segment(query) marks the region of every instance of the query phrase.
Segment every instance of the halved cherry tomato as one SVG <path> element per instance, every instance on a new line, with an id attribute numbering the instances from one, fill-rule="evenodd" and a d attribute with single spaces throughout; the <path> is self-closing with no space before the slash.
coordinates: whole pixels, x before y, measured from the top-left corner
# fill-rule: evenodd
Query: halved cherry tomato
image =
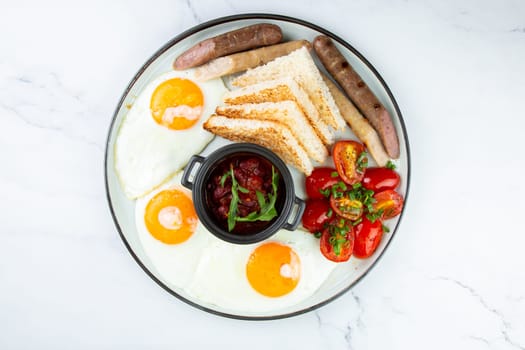
<path id="1" fill-rule="evenodd" d="M 332 152 L 334 163 L 341 179 L 348 184 L 353 184 L 361 181 L 368 163 L 368 159 L 365 150 L 364 146 L 360 143 L 353 141 L 337 141 L 334 146 Z"/>
<path id="2" fill-rule="evenodd" d="M 338 198 L 332 194 L 330 198 L 330 205 L 334 212 L 338 215 L 346 219 L 351 220 L 357 220 L 363 213 L 363 203 L 358 200 L 353 200 L 349 198 L 348 192 L 340 192 Z"/>
<path id="3" fill-rule="evenodd" d="M 304 228 L 313 233 L 321 232 L 324 228 L 324 224 L 330 220 L 330 218 L 328 215 L 331 210 L 329 202 L 327 199 L 311 199 L 306 202 L 305 210 L 302 219 L 302 223 Z"/>
<path id="4" fill-rule="evenodd" d="M 384 220 L 390 219 L 400 214 L 402 210 L 404 201 L 402 196 L 394 190 L 387 190 L 380 192 L 376 193 L 373 197 L 376 201 L 373 206 L 375 212 L 382 211 L 381 219 Z"/>
<path id="5" fill-rule="evenodd" d="M 314 169 L 310 175 L 306 177 L 305 183 L 306 187 L 306 192 L 309 198 L 317 198 L 321 199 L 326 197 L 320 192 L 322 191 L 330 189 L 331 186 L 337 183 L 341 180 L 335 168 L 321 167 Z"/>
<path id="6" fill-rule="evenodd" d="M 343 225 L 338 224 L 330 224 L 323 232 L 320 239 L 320 249 L 323 255 L 328 259 L 335 262 L 343 262 L 348 260 L 352 254 L 354 245 L 354 232 L 350 223 L 345 222 Z"/>
<path id="7" fill-rule="evenodd" d="M 393 170 L 388 168 L 373 167 L 366 169 L 362 182 L 363 187 L 378 192 L 386 190 L 394 190 L 398 186 L 400 181 L 400 177 L 398 173 Z"/>
<path id="8" fill-rule="evenodd" d="M 354 227 L 355 235 L 355 239 L 353 253 L 357 258 L 368 258 L 374 253 L 382 239 L 383 231 L 382 224 L 381 220 L 375 220 L 373 223 L 364 216 L 361 222 Z"/>

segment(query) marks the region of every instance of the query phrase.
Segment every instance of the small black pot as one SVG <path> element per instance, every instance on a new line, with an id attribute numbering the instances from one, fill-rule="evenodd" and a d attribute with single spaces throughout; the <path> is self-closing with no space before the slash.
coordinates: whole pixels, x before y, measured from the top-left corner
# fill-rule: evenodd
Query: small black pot
<path id="1" fill-rule="evenodd" d="M 206 158 L 196 155 L 192 156 L 184 171 L 181 181 L 182 185 L 192 190 L 192 196 L 197 215 L 206 228 L 217 237 L 230 243 L 243 244 L 255 243 L 269 238 L 279 230 L 284 229 L 292 231 L 296 229 L 300 222 L 305 208 L 305 202 L 296 196 L 292 177 L 286 165 L 276 154 L 265 148 L 251 143 L 237 143 L 228 145 L 216 150 Z M 259 231 L 241 235 L 228 232 L 218 225 L 206 204 L 206 185 L 216 166 L 224 160 L 237 154 L 242 155 L 254 155 L 264 158 L 274 165 L 281 175 L 284 185 L 284 202 L 278 216 L 270 225 Z M 197 163 L 201 165 L 194 171 Z"/>

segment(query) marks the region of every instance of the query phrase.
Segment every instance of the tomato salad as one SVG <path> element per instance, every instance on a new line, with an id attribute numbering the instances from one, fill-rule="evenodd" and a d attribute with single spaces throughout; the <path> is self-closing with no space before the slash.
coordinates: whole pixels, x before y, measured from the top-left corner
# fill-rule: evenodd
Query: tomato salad
<path id="1" fill-rule="evenodd" d="M 382 223 L 386 220 L 392 219 L 401 213 L 403 206 L 403 198 L 396 190 L 400 182 L 400 176 L 395 170 L 394 164 L 389 162 L 386 167 L 368 167 L 368 157 L 364 147 L 361 143 L 354 141 L 337 141 L 332 150 L 332 155 L 335 168 L 321 167 L 314 169 L 311 175 L 306 178 L 305 185 L 308 198 L 302 220 L 303 227 L 320 239 L 320 250 L 327 259 L 337 262 L 347 261 L 353 255 L 358 258 L 368 258 L 374 253 L 382 239 L 383 233 L 388 232 L 388 228 Z"/>

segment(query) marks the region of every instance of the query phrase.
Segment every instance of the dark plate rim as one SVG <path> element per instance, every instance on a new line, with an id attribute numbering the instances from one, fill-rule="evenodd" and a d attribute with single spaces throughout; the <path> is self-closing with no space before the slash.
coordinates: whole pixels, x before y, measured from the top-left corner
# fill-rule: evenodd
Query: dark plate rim
<path id="1" fill-rule="evenodd" d="M 124 91 L 118 103 L 112 118 L 107 134 L 104 161 L 104 176 L 106 197 L 113 221 L 125 246 L 135 261 L 150 278 L 166 291 L 180 300 L 198 309 L 220 316 L 234 319 L 258 321 L 281 319 L 300 315 L 317 309 L 331 302 L 347 292 L 363 279 L 376 265 L 383 256 L 393 239 L 404 215 L 410 187 L 411 165 L 409 142 L 405 124 L 399 107 L 391 91 L 382 77 L 374 67 L 362 54 L 340 37 L 323 28 L 304 20 L 278 14 L 264 13 L 246 13 L 217 18 L 197 25 L 183 32 L 169 41 L 150 57 L 137 72 Z M 137 256 L 124 236 L 114 211 L 109 189 L 107 162 L 111 135 L 120 109 L 131 88 L 150 64 L 171 47 L 191 35 L 203 30 L 217 25 L 247 19 L 276 20 L 298 24 L 312 29 L 330 37 L 353 53 L 369 68 L 379 81 L 387 93 L 392 102 L 397 113 L 404 137 L 407 154 L 407 172 L 405 200 L 405 205 L 398 221 L 391 234 L 392 236 L 381 253 L 367 270 L 357 279 L 344 289 L 323 301 L 307 308 L 294 312 L 269 316 L 246 316 L 221 312 L 201 305 L 191 301 L 176 293 L 153 275 Z"/>

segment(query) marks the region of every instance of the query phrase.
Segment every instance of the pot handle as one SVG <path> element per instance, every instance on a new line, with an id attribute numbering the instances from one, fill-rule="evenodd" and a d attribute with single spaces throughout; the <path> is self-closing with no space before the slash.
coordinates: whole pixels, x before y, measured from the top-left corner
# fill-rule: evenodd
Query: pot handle
<path id="1" fill-rule="evenodd" d="M 187 165 L 184 170 L 181 181 L 181 184 L 185 187 L 191 190 L 192 190 L 193 185 L 193 181 L 190 181 L 190 177 L 192 173 L 192 171 L 196 163 L 202 164 L 204 162 L 205 158 L 197 155 L 193 155 L 190 159 Z M 194 176 L 193 175 L 192 180 L 196 177 Z"/>
<path id="2" fill-rule="evenodd" d="M 283 228 L 287 230 L 292 231 L 296 229 L 301 221 L 303 214 L 305 210 L 305 201 L 297 197 L 295 197 L 294 201 L 294 205 L 298 208 L 295 211 L 295 216 L 292 221 L 292 222 L 287 221 Z M 292 207 L 292 213 L 294 212 Z"/>

